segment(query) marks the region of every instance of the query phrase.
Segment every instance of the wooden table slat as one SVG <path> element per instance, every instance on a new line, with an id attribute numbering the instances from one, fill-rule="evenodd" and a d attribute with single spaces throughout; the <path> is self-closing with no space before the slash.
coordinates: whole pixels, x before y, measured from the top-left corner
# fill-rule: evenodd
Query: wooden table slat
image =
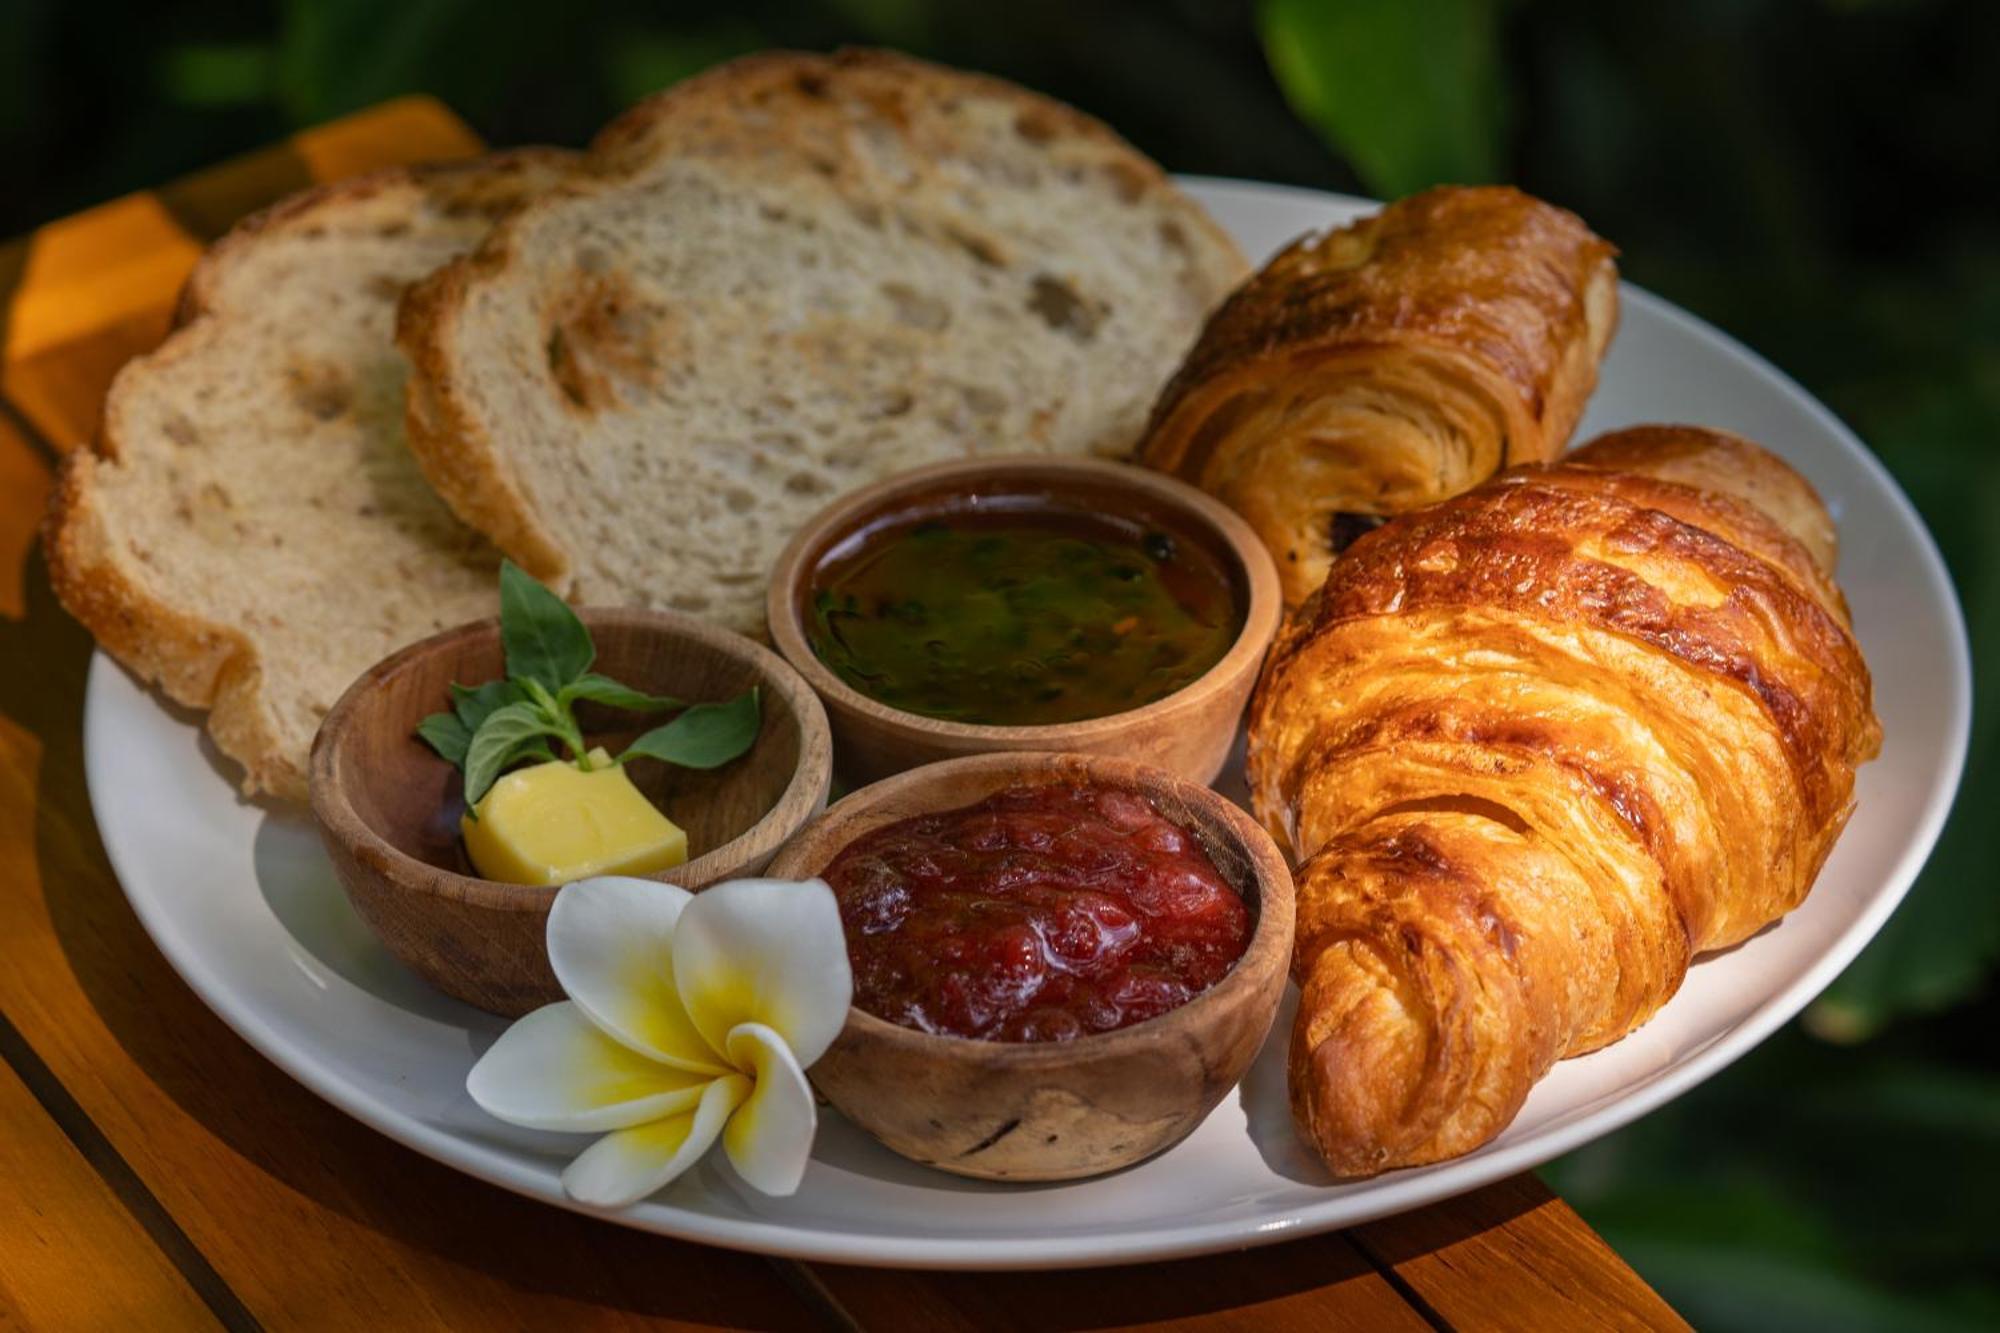
<path id="1" fill-rule="evenodd" d="M 1437 1207 L 1397 1215 L 1352 1229 L 1347 1235 L 1440 1319 L 1456 1327 L 1533 1332 L 1550 1327 L 1551 1309 L 1561 1309 L 1564 1329 L 1683 1330 L 1688 1325 L 1567 1206 L 1531 1175 L 1521 1175 Z"/>
<path id="2" fill-rule="evenodd" d="M 1218 1256 L 1150 1265 L 1019 1274 L 920 1273 L 814 1265 L 813 1274 L 836 1304 L 860 1325 L 868 1329 L 947 1333 L 963 1330 L 1173 1329 L 1254 1333 L 1310 1333 L 1314 1330 L 1425 1330 L 1431 1326 L 1344 1235 L 1334 1234 Z"/>
<path id="3" fill-rule="evenodd" d="M 1670 1310 L 1562 1204 L 1526 1176 L 1465 1199 L 1339 1235 L 1161 1266 L 1035 1274 L 973 1275 L 782 1264 L 657 1238 L 521 1200 L 406 1151 L 315 1099 L 229 1032 L 174 975 L 146 938 L 106 865 L 89 811 L 81 764 L 81 707 L 89 638 L 56 607 L 31 540 L 51 462 L 0 414 L 0 934 L 11 954 L 0 974 L 0 1013 L 252 1317 L 272 1327 L 678 1327 L 702 1324 L 888 1329 L 1145 1327 L 1274 1329 L 1540 1326 L 1679 1327 Z M 58 222 L 0 250 L 0 387 L 11 410 L 57 454 L 88 440 L 112 373 L 164 334 L 181 279 L 204 243 L 242 214 L 306 183 L 407 160 L 475 153 L 479 141 L 436 101 L 406 97 L 162 188 Z M 145 1251 L 145 1231 L 70 1176 L 88 1164 L 56 1155 L 44 1166 L 115 1241 Z M 191 1300 L 187 1284 L 160 1254 L 121 1266 L 104 1301 L 151 1299 L 149 1282 Z M 0 1130 L 25 1116 L 28 1149 L 40 1153 L 60 1129 L 22 1105 L 0 1080 Z M 0 1323 L 28 1306 L 0 1213 Z"/>
<path id="4" fill-rule="evenodd" d="M 8 1065 L 0 1065 L 0 1216 L 0 1327 L 31 1329 L 138 1328 L 172 1330 L 222 1327 L 190 1286 Z"/>
<path id="5" fill-rule="evenodd" d="M 0 618 L 19 621 L 26 615 L 30 559 L 34 551 L 44 505 L 53 477 L 49 461 L 17 430 L 0 417 L 0 498 L 0 562 Z"/>

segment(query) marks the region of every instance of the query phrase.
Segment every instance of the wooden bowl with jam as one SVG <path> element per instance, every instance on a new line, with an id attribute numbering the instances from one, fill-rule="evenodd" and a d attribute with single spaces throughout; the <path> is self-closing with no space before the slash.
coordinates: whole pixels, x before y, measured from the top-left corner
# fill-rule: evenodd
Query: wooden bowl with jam
<path id="1" fill-rule="evenodd" d="M 1244 1075 L 1267 1037 L 1285 985 L 1293 931 L 1293 883 L 1279 849 L 1246 812 L 1208 788 L 1149 766 L 1104 756 L 1010 752 L 963 757 L 911 770 L 858 791 L 834 805 L 778 853 L 768 873 L 785 878 L 825 877 L 839 898 L 856 982 L 855 1004 L 839 1037 L 808 1075 L 840 1111 L 901 1155 L 948 1172 L 985 1179 L 1039 1181 L 1083 1178 L 1134 1164 L 1170 1147 L 1194 1130 Z"/>
<path id="2" fill-rule="evenodd" d="M 956 460 L 900 474 L 836 500 L 800 529 L 777 562 L 767 598 L 772 642 L 820 695 L 829 711 L 842 778 L 869 782 L 935 760 L 987 752 L 1032 751 L 1108 754 L 1140 759 L 1205 785 L 1220 772 L 1282 611 L 1280 583 L 1270 555 L 1247 524 L 1220 502 L 1177 480 L 1136 466 L 1091 459 L 1034 456 Z"/>
<path id="3" fill-rule="evenodd" d="M 562 997 L 545 950 L 546 919 L 558 888 L 498 882 L 476 874 L 459 832 L 464 805 L 460 773 L 415 735 L 419 721 L 445 704 L 451 682 L 472 685 L 499 678 L 505 669 L 498 621 L 487 620 L 446 631 L 393 654 L 360 676 L 328 713 L 315 740 L 309 769 L 312 814 L 348 898 L 391 953 L 438 989 L 485 1010 L 513 1017 Z M 707 772 L 648 763 L 631 770 L 639 790 L 687 832 L 687 861 L 649 877 L 691 888 L 761 871 L 783 842 L 825 806 L 831 779 L 831 745 L 824 712 L 811 689 L 769 649 L 741 636 L 670 611 L 579 610 L 597 648 L 597 670 L 642 692 L 720 700 L 757 686 L 763 708 L 759 733 L 748 754 Z M 585 705 L 578 713 L 588 743 L 620 749 L 655 720 Z"/>

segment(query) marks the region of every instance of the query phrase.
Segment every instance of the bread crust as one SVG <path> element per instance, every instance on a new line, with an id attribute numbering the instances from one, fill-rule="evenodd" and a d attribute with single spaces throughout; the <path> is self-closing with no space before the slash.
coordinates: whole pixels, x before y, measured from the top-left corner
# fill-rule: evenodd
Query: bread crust
<path id="1" fill-rule="evenodd" d="M 480 532 L 530 574 L 559 591 L 567 593 L 572 575 L 571 557 L 544 522 L 467 395 L 451 349 L 468 293 L 484 275 L 505 273 L 511 262 L 510 239 L 504 224 L 481 248 L 436 270 L 406 291 L 398 307 L 396 338 L 413 371 L 405 387 L 405 434 L 414 457 L 428 482 L 464 523 Z"/>
<path id="2" fill-rule="evenodd" d="M 462 322 L 477 290 L 530 262 L 516 244 L 546 210 L 621 187 L 678 155 L 729 161 L 734 169 L 769 161 L 776 172 L 815 170 L 840 183 L 857 181 L 862 169 L 836 142 L 847 106 L 864 104 L 911 137 L 918 155 L 937 147 L 922 137 L 938 130 L 924 109 L 975 96 L 1011 103 L 1020 132 L 1058 153 L 1071 144 L 1087 147 L 1130 197 L 1162 196 L 1178 201 L 1177 224 L 1200 233 L 1205 250 L 1231 257 L 1225 290 L 1247 266 L 1229 236 L 1201 209 L 1183 198 L 1163 171 L 1101 122 L 1067 105 L 993 77 L 955 70 L 888 51 L 847 49 L 825 54 L 772 50 L 728 62 L 643 100 L 607 124 L 593 139 L 580 176 L 498 227 L 479 249 L 437 270 L 407 293 L 399 312 L 397 339 L 414 370 L 407 397 L 407 436 L 427 478 L 462 519 L 539 578 L 565 588 L 577 571 L 577 556 L 541 507 L 466 387 L 472 376 L 455 351 Z"/>
<path id="3" fill-rule="evenodd" d="M 665 154 L 689 151 L 734 156 L 748 149 L 762 150 L 776 139 L 795 152 L 811 154 L 828 148 L 815 137 L 836 117 L 841 102 L 864 101 L 899 127 L 911 127 L 922 105 L 975 96 L 1013 104 L 1029 122 L 1028 133 L 1041 142 L 1074 139 L 1120 154 L 1133 192 L 1174 188 L 1161 168 L 1104 123 L 1074 107 L 994 76 L 949 67 L 888 50 L 846 47 L 829 54 L 779 50 L 756 53 L 717 66 L 639 102 L 609 122 L 591 141 L 589 164 L 592 174 L 612 180 L 640 174 Z M 1203 213 L 1197 218 L 1222 246 L 1234 243 Z"/>
<path id="4" fill-rule="evenodd" d="M 121 569 L 112 538 L 91 502 L 91 487 L 99 459 L 89 448 L 78 448 L 64 461 L 43 522 L 43 545 L 52 585 L 63 606 L 92 633 L 98 645 L 148 683 L 156 684 L 177 703 L 210 711 L 206 724 L 219 749 L 243 765 L 245 793 L 269 792 L 285 800 L 304 801 L 306 793 L 304 769 L 284 754 L 280 735 L 260 703 L 261 668 L 255 646 L 237 630 L 184 612 L 140 588 Z"/>
<path id="5" fill-rule="evenodd" d="M 96 440 L 65 458 L 43 519 L 42 538 L 52 586 L 62 604 L 121 664 L 180 704 L 209 711 L 206 726 L 218 749 L 244 767 L 243 790 L 301 803 L 307 798 L 305 754 L 292 752 L 263 692 L 265 666 L 256 642 L 238 629 L 189 612 L 144 588 L 129 575 L 118 537 L 95 502 L 99 468 L 118 464 L 128 453 L 125 401 L 145 376 L 168 371 L 227 317 L 214 298 L 222 274 L 247 247 L 280 228 L 309 225 L 314 219 L 406 185 L 448 194 L 451 206 L 477 211 L 504 207 L 520 193 L 508 183 L 522 173 L 567 171 L 572 156 L 554 149 L 522 149 L 467 161 L 392 168 L 300 191 L 241 221 L 202 256 L 184 283 L 170 334 L 158 348 L 129 362 L 112 382 Z"/>

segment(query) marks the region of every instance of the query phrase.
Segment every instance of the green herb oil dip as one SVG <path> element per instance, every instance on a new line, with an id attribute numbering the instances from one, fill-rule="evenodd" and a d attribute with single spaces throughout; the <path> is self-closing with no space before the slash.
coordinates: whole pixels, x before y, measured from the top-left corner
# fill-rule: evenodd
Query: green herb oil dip
<path id="1" fill-rule="evenodd" d="M 825 664 L 853 688 L 891 707 L 932 717 L 989 725 L 1044 725 L 1113 715 L 1159 700 L 1194 681 L 1225 655 L 1240 631 L 1243 614 L 1230 576 L 1216 555 L 1196 540 L 1102 515 L 1051 510 L 1003 510 L 932 517 L 878 528 L 823 565 L 816 576 L 807 621 L 812 648 Z"/>

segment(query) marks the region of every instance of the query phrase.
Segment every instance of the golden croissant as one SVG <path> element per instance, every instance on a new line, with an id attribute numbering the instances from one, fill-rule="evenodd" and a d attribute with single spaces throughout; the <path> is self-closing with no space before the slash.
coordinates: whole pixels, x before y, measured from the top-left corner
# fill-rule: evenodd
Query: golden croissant
<path id="1" fill-rule="evenodd" d="M 1694 955 L 1741 941 L 1801 903 L 1851 810 L 1855 769 L 1880 746 L 1868 674 L 1831 575 L 1835 535 L 1819 498 L 1796 472 L 1754 444 L 1716 431 L 1650 426 L 1602 438 L 1561 463 L 1516 469 L 1463 496 L 1394 520 L 1355 542 L 1281 636 L 1252 704 L 1249 767 L 1254 809 L 1299 859 L 1294 977 L 1302 989 L 1288 1069 L 1297 1125 L 1337 1174 L 1352 1176 L 1457 1156 L 1495 1137 L 1555 1060 L 1605 1046 L 1642 1023 L 1675 993 Z"/>
<path id="2" fill-rule="evenodd" d="M 1597 368 L 1617 321 L 1615 252 L 1572 214 L 1507 187 L 1445 187 L 1412 196 L 1344 229 L 1302 237 L 1274 258 L 1218 309 L 1156 406 L 1139 458 L 1204 488 L 1240 512 L 1272 550 L 1291 606 L 1318 588 L 1340 547 L 1378 520 L 1460 493 L 1507 465 L 1554 458 L 1564 446 L 1596 381 Z"/>

